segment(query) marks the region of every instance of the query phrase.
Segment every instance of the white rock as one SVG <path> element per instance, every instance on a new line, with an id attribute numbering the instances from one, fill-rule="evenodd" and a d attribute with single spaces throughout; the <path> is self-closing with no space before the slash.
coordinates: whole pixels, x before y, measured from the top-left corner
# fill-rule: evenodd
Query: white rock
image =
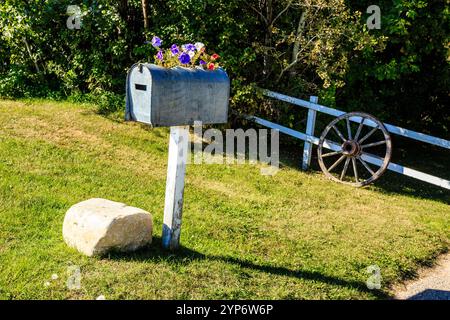
<path id="1" fill-rule="evenodd" d="M 101 255 L 113 249 L 121 251 L 133 251 L 152 242 L 152 217 L 150 213 L 138 208 L 127 206 L 125 204 L 97 198 L 88 200 L 77 204 L 71 207 L 66 213 L 63 225 L 63 236 L 65 241 L 68 245 L 89 256 L 97 255 Z"/>

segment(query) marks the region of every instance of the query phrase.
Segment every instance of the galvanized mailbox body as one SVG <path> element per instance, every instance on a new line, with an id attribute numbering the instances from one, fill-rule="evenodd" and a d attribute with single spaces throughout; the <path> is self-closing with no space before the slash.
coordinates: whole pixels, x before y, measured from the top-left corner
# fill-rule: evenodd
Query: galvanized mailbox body
<path id="1" fill-rule="evenodd" d="M 127 77 L 126 120 L 136 121 L 156 126 L 176 126 L 191 125 L 200 120 L 203 124 L 226 123 L 228 119 L 228 109 L 230 90 L 230 81 L 226 73 L 222 68 L 213 71 L 205 70 L 199 68 L 193 69 L 178 67 L 169 69 L 150 64 L 136 64 L 130 70 Z"/>

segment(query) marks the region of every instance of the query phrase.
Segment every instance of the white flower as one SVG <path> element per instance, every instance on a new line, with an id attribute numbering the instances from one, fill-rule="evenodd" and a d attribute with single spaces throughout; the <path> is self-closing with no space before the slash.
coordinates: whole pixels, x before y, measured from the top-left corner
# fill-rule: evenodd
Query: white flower
<path id="1" fill-rule="evenodd" d="M 58 279 L 58 275 L 56 274 L 52 274 L 51 279 L 53 280 L 57 280 Z"/>
<path id="2" fill-rule="evenodd" d="M 193 45 L 195 46 L 197 51 L 199 51 L 206 46 L 202 43 L 200 42 L 198 42 Z"/>
<path id="3" fill-rule="evenodd" d="M 193 51 L 189 51 L 188 53 L 191 58 L 193 58 L 195 56 L 195 52 Z"/>
<path id="4" fill-rule="evenodd" d="M 97 297 L 96 300 L 106 300 L 106 299 L 104 295 L 101 295 Z"/>
<path id="5" fill-rule="evenodd" d="M 45 282 L 44 285 L 45 287 L 49 287 L 50 286 L 50 282 Z"/>

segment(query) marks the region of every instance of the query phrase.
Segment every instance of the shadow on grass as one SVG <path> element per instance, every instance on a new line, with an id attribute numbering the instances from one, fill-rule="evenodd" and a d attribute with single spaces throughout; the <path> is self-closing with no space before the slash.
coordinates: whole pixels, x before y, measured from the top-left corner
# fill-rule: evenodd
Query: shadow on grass
<path id="1" fill-rule="evenodd" d="M 324 283 L 331 285 L 348 288 L 349 289 L 355 289 L 360 292 L 369 293 L 379 299 L 388 299 L 392 297 L 380 290 L 372 290 L 368 289 L 365 283 L 356 281 L 347 280 L 323 274 L 315 271 L 297 270 L 292 270 L 288 268 L 263 264 L 256 264 L 250 261 L 228 256 L 208 255 L 195 251 L 186 247 L 182 246 L 176 251 L 167 251 L 162 249 L 162 242 L 160 237 L 154 237 L 152 245 L 144 249 L 131 253 L 123 253 L 117 252 L 111 253 L 103 258 L 114 260 L 147 262 L 152 261 L 161 261 L 170 262 L 187 265 L 193 261 L 217 261 L 236 265 L 240 267 L 271 274 Z"/>
<path id="2" fill-rule="evenodd" d="M 383 174 L 383 176 L 372 185 L 366 187 L 385 194 L 401 195 L 421 199 L 432 200 L 446 204 L 450 204 L 450 194 L 449 190 L 409 177 L 388 171 Z M 292 168 L 301 171 L 300 165 L 301 161 L 300 154 L 303 149 L 299 147 L 295 154 L 286 150 L 282 150 L 280 156 L 280 160 L 284 166 Z M 422 164 L 418 159 L 411 167 L 423 170 L 423 172 L 448 179 L 449 171 L 439 172 L 427 170 L 427 164 Z M 322 174 L 322 172 L 318 164 L 317 153 L 316 148 L 313 148 L 311 166 L 308 172 Z M 393 162 L 402 164 L 406 162 L 402 159 L 394 159 Z M 348 186 L 349 192 L 352 192 L 354 187 Z M 438 158 L 443 163 L 448 162 L 448 158 L 445 162 L 442 158 Z M 336 184 L 338 183 L 330 180 L 329 184 Z M 432 167 L 431 160 L 429 166 Z M 435 159 L 434 163 L 439 162 Z M 421 165 L 416 165 L 418 163 Z"/>
<path id="3" fill-rule="evenodd" d="M 376 182 L 375 188 L 379 191 L 388 194 L 398 194 L 420 199 L 437 201 L 445 204 L 450 205 L 450 192 L 446 189 L 431 185 L 412 178 L 397 175 L 399 174 L 388 172 L 382 178 Z"/>

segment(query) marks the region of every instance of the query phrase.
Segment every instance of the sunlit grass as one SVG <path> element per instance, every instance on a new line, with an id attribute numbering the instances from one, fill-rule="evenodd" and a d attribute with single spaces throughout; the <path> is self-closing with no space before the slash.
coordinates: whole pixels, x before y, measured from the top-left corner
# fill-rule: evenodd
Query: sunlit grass
<path id="1" fill-rule="evenodd" d="M 181 251 L 168 253 L 160 249 L 167 155 L 168 129 L 148 129 L 138 124 L 112 120 L 96 115 L 91 106 L 43 101 L 26 102 L 0 101 L 0 299 L 94 299 L 101 294 L 110 299 L 209 299 L 213 298 L 284 299 L 370 299 L 388 297 L 389 285 L 413 274 L 420 265 L 432 262 L 436 255 L 448 249 L 450 240 L 450 213 L 448 194 L 431 187 L 435 196 L 425 198 L 413 190 L 385 188 L 389 184 L 409 185 L 399 175 L 387 175 L 380 184 L 363 189 L 355 189 L 326 180 L 319 172 L 302 172 L 286 165 L 273 177 L 261 176 L 259 165 L 189 165 L 187 170 Z M 85 257 L 66 246 L 62 238 L 62 224 L 65 212 L 73 204 L 94 197 L 101 197 L 139 207 L 152 212 L 155 224 L 155 240 L 151 247 L 132 254 L 113 254 L 102 259 Z M 369 276 L 366 270 L 369 265 L 379 265 L 383 279 L 381 290 L 368 290 L 365 283 Z M 66 269 L 73 264 L 80 266 L 82 277 L 80 290 L 68 290 Z M 58 274 L 58 279 L 51 281 L 51 274 Z"/>

